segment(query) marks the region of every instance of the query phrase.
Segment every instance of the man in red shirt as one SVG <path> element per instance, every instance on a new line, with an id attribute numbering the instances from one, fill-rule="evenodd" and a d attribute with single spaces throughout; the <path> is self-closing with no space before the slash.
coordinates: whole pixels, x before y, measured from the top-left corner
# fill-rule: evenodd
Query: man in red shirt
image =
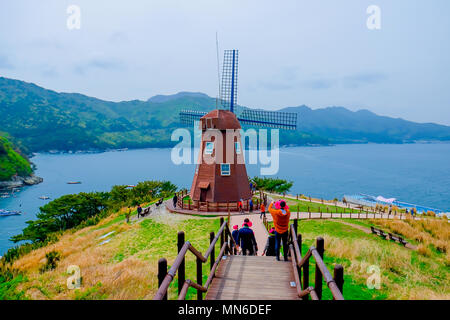
<path id="1" fill-rule="evenodd" d="M 280 209 L 276 209 L 273 202 L 269 204 L 268 211 L 272 214 L 275 231 L 275 245 L 276 257 L 277 261 L 280 261 L 279 254 L 280 256 L 280 250 L 281 242 L 283 242 L 283 246 L 284 260 L 288 261 L 287 255 L 288 253 L 288 233 L 290 217 L 290 210 L 286 208 L 286 203 L 283 199 L 280 202 Z"/>

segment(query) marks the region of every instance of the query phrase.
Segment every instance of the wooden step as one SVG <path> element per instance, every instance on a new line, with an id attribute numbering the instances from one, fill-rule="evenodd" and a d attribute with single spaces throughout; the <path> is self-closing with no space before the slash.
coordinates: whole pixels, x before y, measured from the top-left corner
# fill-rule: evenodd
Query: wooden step
<path id="1" fill-rule="evenodd" d="M 295 287 L 291 287 L 290 282 L 294 281 L 292 266 L 291 262 L 276 261 L 275 257 L 255 256 L 226 256 L 226 259 L 221 261 L 215 277 L 206 295 L 206 300 L 244 300 L 248 299 L 255 300 L 287 300 L 298 299 Z"/>

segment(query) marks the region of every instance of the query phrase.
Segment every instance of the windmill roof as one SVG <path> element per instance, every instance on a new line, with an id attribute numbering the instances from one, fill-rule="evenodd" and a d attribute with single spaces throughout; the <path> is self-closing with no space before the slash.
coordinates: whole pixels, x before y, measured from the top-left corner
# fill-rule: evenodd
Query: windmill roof
<path id="1" fill-rule="evenodd" d="M 202 119 L 207 119 L 212 118 L 213 120 L 214 127 L 220 130 L 231 129 L 241 129 L 241 126 L 236 116 L 233 112 L 227 110 L 223 110 L 217 109 L 208 113 L 201 118 Z"/>

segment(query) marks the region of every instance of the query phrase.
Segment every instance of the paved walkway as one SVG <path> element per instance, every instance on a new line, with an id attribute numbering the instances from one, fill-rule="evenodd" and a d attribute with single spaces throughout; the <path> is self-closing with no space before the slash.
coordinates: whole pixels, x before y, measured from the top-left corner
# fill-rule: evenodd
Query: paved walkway
<path id="1" fill-rule="evenodd" d="M 267 241 L 268 233 L 263 224 L 262 219 L 259 218 L 259 214 L 247 214 L 245 215 L 241 215 L 231 216 L 231 221 L 230 225 L 232 231 L 232 226 L 237 225 L 241 228 L 244 222 L 244 219 L 247 218 L 253 223 L 251 228 L 254 232 L 256 240 L 258 247 L 258 251 L 257 255 L 261 256 Z"/>

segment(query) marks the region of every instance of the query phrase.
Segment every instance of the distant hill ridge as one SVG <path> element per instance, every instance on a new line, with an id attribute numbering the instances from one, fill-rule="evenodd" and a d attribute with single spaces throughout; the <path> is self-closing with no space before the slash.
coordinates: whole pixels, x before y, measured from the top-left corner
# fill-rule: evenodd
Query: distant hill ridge
<path id="1" fill-rule="evenodd" d="M 170 140 L 172 131 L 180 126 L 178 115 L 180 110 L 188 108 L 207 111 L 215 107 L 217 100 L 201 92 L 182 92 L 172 95 L 157 95 L 145 101 L 138 100 L 115 102 L 102 100 L 77 93 L 61 93 L 43 88 L 31 83 L 0 77 L 0 131 L 8 133 L 14 143 L 27 152 L 58 150 L 62 151 L 75 150 L 99 150 L 119 148 L 169 147 L 177 143 Z M 326 145 L 338 143 L 405 143 L 425 140 L 430 141 L 450 141 L 450 127 L 436 124 L 423 124 L 377 115 L 367 110 L 351 111 L 343 107 L 331 107 L 314 110 L 306 106 L 282 108 L 280 111 L 295 112 L 299 113 L 299 130 L 294 132 L 280 131 L 280 145 Z"/>

